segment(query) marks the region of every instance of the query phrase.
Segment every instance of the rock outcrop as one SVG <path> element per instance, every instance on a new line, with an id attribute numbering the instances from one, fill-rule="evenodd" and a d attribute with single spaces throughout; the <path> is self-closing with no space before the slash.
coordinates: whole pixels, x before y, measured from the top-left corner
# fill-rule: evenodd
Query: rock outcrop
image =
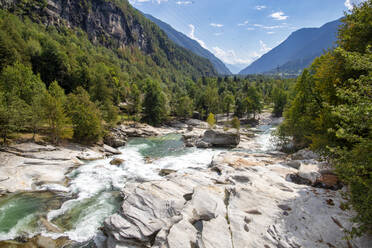
<path id="1" fill-rule="evenodd" d="M 40 189 L 46 189 L 43 185 L 61 185 L 57 188 L 66 184 L 66 174 L 74 168 L 82 164 L 84 160 L 92 160 L 104 158 L 104 156 L 112 153 L 115 149 L 107 147 L 86 147 L 76 144 L 70 144 L 63 146 L 41 145 L 33 143 L 23 143 L 1 148 L 0 157 L 0 193 L 5 192 L 28 191 Z"/>
<path id="2" fill-rule="evenodd" d="M 222 147 L 229 148 L 233 148 L 238 146 L 240 141 L 240 134 L 236 131 L 225 131 L 221 129 L 212 129 L 210 130 L 206 130 L 202 135 L 198 130 L 194 130 L 190 132 L 183 134 L 183 139 L 187 147 L 192 147 L 194 146 L 198 148 Z"/>
<path id="3" fill-rule="evenodd" d="M 296 247 L 355 247 L 365 247 L 372 240 L 359 239 L 344 241 L 344 230 L 351 227 L 349 219 L 353 214 L 343 210 L 339 207 L 342 201 L 341 193 L 337 191 L 330 191 L 292 183 L 285 179 L 287 174 L 295 173 L 296 169 L 279 164 L 282 158 L 263 154 L 245 154 L 228 152 L 221 154 L 214 159 L 210 168 L 182 173 L 171 173 L 163 180 L 140 183 L 130 183 L 123 190 L 124 201 L 120 211 L 105 220 L 104 229 L 108 235 L 107 244 L 108 248 L 131 247 L 167 247 L 171 248 L 194 247 L 216 248 L 275 247 L 291 248 Z"/>
<path id="4" fill-rule="evenodd" d="M 212 146 L 219 147 L 235 147 L 239 144 L 240 140 L 240 134 L 236 131 L 232 131 L 214 130 L 213 129 L 205 131 L 202 141 L 203 141 L 212 145 Z"/>

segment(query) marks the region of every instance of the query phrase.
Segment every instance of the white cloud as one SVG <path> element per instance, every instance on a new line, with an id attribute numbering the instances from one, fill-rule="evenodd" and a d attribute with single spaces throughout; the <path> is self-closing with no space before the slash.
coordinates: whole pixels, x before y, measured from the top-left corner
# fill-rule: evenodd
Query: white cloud
<path id="1" fill-rule="evenodd" d="M 249 27 L 247 28 L 245 29 L 251 31 L 254 30 L 255 30 L 255 29 L 251 27 Z"/>
<path id="2" fill-rule="evenodd" d="M 195 36 L 195 26 L 193 24 L 189 24 L 190 29 L 189 36 L 192 39 L 196 40 L 203 48 L 207 49 L 207 47 L 204 41 L 203 41 L 199 39 Z"/>
<path id="3" fill-rule="evenodd" d="M 261 39 L 260 42 L 260 52 L 265 53 L 266 53 L 272 49 L 268 47 L 267 46 Z"/>
<path id="4" fill-rule="evenodd" d="M 217 32 L 219 33 L 214 33 L 215 36 L 220 36 L 224 34 L 221 32 Z"/>
<path id="5" fill-rule="evenodd" d="M 276 20 L 285 20 L 289 17 L 287 16 L 285 16 L 284 12 L 280 11 L 278 12 L 273 13 L 269 16 Z"/>
<path id="6" fill-rule="evenodd" d="M 210 22 L 210 26 L 218 28 L 220 28 L 224 26 L 223 24 L 211 23 Z"/>
<path id="7" fill-rule="evenodd" d="M 267 32 L 267 34 L 271 34 L 269 35 L 274 34 L 275 34 L 275 32 L 269 31 L 271 32 Z"/>
<path id="8" fill-rule="evenodd" d="M 227 64 L 231 64 L 233 65 L 240 64 L 247 65 L 251 63 L 254 59 L 255 58 L 241 58 L 237 56 L 234 50 L 224 50 L 219 47 L 215 46 L 217 47 L 213 47 L 212 50 L 216 57 L 217 57 Z"/>
<path id="9" fill-rule="evenodd" d="M 248 25 L 249 22 L 247 21 L 242 22 L 244 23 L 239 23 L 238 26 L 244 26 Z"/>
<path id="10" fill-rule="evenodd" d="M 193 3 L 192 1 L 177 1 L 176 4 L 181 5 L 189 5 Z"/>
<path id="11" fill-rule="evenodd" d="M 352 10 L 353 9 L 353 5 L 357 5 L 367 0 L 346 0 L 344 4 L 349 10 Z"/>
<path id="12" fill-rule="evenodd" d="M 254 8 L 257 10 L 262 10 L 268 8 L 264 5 L 259 5 Z"/>

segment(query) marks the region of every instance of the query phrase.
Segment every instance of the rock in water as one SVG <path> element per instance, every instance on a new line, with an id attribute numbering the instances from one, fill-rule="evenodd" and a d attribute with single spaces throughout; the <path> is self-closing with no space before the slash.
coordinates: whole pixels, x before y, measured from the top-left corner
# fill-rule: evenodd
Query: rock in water
<path id="1" fill-rule="evenodd" d="M 210 144 L 215 147 L 236 147 L 240 142 L 240 134 L 236 132 L 225 131 L 221 130 L 206 130 L 202 139 L 205 142 Z"/>
<path id="2" fill-rule="evenodd" d="M 111 166 L 112 165 L 117 165 L 117 166 L 122 164 L 124 161 L 123 159 L 116 158 L 110 161 Z"/>

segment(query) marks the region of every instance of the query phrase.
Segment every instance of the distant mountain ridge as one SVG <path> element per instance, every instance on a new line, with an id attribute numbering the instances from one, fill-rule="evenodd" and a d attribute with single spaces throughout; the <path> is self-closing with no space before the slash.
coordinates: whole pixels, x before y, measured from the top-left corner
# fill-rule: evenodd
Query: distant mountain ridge
<path id="1" fill-rule="evenodd" d="M 272 73 L 276 73 L 281 72 L 293 74 L 298 74 L 305 68 L 310 65 L 312 61 L 326 50 L 330 49 L 336 46 L 338 28 L 341 24 L 340 18 L 338 20 L 327 23 L 319 28 L 302 28 L 292 33 L 286 40 L 276 47 L 265 54 L 246 68 L 242 70 L 239 74 L 245 75 L 249 74 Z"/>
<path id="2" fill-rule="evenodd" d="M 167 34 L 170 39 L 178 45 L 189 50 L 197 55 L 208 59 L 213 65 L 218 73 L 222 75 L 230 75 L 232 74 L 225 64 L 209 51 L 201 46 L 198 42 L 190 38 L 184 34 L 176 30 L 168 24 L 148 14 L 144 14 L 147 18 L 156 24 Z"/>

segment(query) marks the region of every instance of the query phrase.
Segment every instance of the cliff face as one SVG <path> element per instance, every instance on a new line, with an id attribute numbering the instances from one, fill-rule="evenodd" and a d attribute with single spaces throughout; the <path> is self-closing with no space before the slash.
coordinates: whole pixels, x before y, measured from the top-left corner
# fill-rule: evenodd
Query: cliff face
<path id="1" fill-rule="evenodd" d="M 47 25 L 61 26 L 64 25 L 73 28 L 78 27 L 85 31 L 93 42 L 98 42 L 106 46 L 123 47 L 129 45 L 134 45 L 147 53 L 151 52 L 150 40 L 147 36 L 141 24 L 133 16 L 123 12 L 124 11 L 113 3 L 102 0 L 81 1 L 65 0 L 51 0 L 45 1 L 37 0 L 26 4 L 18 0 L 1 0 L 0 2 L 2 9 L 6 9 L 12 12 L 21 11 L 35 21 L 39 21 Z"/>
<path id="2" fill-rule="evenodd" d="M 20 16 L 28 16 L 32 21 L 55 26 L 62 29 L 64 27 L 75 28 L 79 28 L 86 32 L 89 38 L 93 43 L 98 44 L 98 43 L 110 48 L 115 48 L 134 47 L 151 56 L 157 65 L 163 67 L 167 59 L 177 70 L 181 70 L 186 63 L 188 67 L 193 67 L 194 74 L 198 75 L 211 76 L 218 75 L 212 64 L 206 59 L 190 53 L 189 51 L 176 45 L 167 36 L 157 25 L 148 20 L 138 11 L 131 6 L 127 0 L 84 0 L 80 1 L 68 0 L 35 0 L 31 1 L 19 0 L 0 0 L 0 7 Z"/>

